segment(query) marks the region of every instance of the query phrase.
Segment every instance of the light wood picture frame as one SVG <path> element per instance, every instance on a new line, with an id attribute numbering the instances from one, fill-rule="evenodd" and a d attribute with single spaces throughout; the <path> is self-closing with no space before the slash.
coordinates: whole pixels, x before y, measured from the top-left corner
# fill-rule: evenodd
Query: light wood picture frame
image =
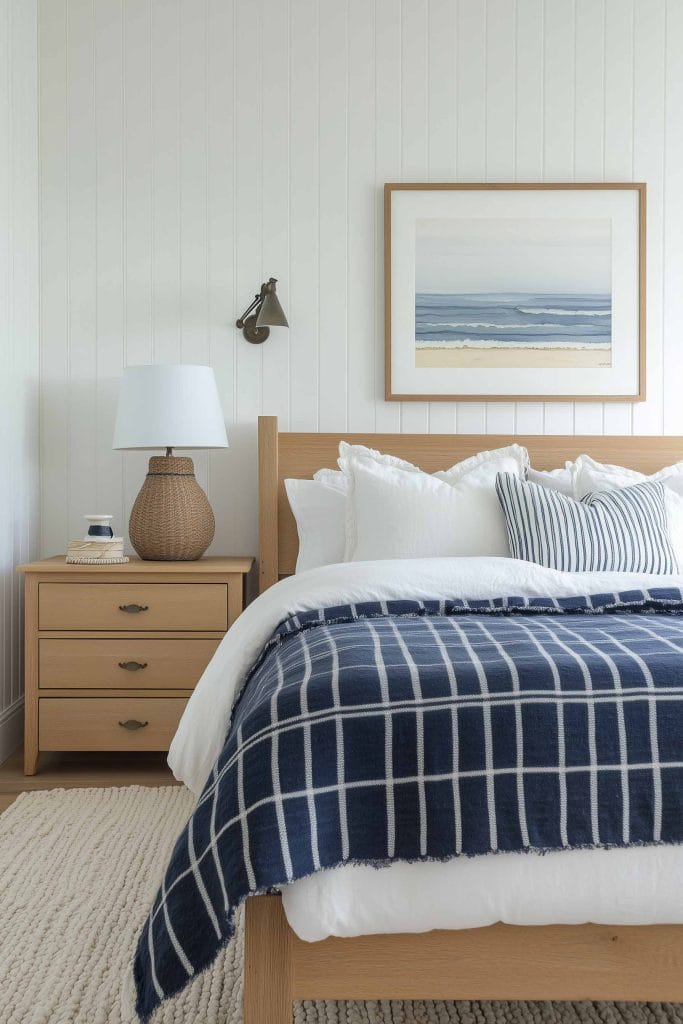
<path id="1" fill-rule="evenodd" d="M 385 263 L 385 398 L 390 401 L 641 401 L 645 400 L 646 183 L 388 183 L 384 185 Z"/>

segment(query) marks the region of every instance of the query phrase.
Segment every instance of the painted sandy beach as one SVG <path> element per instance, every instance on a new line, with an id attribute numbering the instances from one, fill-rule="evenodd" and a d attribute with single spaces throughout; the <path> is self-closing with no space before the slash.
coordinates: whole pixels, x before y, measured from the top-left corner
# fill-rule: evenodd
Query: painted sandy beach
<path id="1" fill-rule="evenodd" d="M 512 347 L 500 348 L 464 347 L 447 349 L 425 346 L 421 346 L 416 350 L 415 363 L 416 369 L 441 368 L 447 369 L 468 368 L 601 368 L 611 366 L 611 351 L 590 350 L 534 348 L 528 346 L 517 348 Z"/>

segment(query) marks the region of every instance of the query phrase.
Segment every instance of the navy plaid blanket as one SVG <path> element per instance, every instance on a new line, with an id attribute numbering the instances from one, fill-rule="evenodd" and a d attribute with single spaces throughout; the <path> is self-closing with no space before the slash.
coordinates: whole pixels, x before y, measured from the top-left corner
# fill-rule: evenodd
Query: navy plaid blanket
<path id="1" fill-rule="evenodd" d="M 560 600 L 511 598 L 489 601 L 395 601 L 329 608 L 295 615 L 280 624 L 253 669 L 236 705 L 224 748 L 175 850 L 138 945 L 134 967 L 138 1014 L 146 1019 L 163 998 L 179 991 L 193 975 L 208 966 L 232 933 L 235 910 L 249 896 L 348 861 L 384 865 L 393 860 L 445 859 L 504 851 L 536 851 L 683 842 L 683 593 L 665 588 Z"/>

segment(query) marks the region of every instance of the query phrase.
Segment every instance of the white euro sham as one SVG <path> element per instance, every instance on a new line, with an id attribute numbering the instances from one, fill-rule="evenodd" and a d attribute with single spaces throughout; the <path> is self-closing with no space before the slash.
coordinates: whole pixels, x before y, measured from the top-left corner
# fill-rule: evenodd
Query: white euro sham
<path id="1" fill-rule="evenodd" d="M 557 491 L 571 497 L 575 496 L 573 483 L 572 468 L 574 464 L 568 461 L 563 467 L 545 471 L 539 470 L 529 467 L 527 474 L 527 481 L 537 484 L 549 490 Z"/>
<path id="2" fill-rule="evenodd" d="M 638 471 L 620 466 L 601 463 L 582 453 L 571 466 L 574 495 L 578 499 L 593 491 L 616 489 L 647 481 L 661 483 L 683 497 L 683 460 L 665 468 L 649 476 Z"/>
<path id="3" fill-rule="evenodd" d="M 516 445 L 495 451 L 482 452 L 444 471 L 428 474 L 402 460 L 341 442 L 339 464 L 347 482 L 345 562 L 378 559 L 442 557 L 487 555 L 508 556 L 509 551 L 504 518 L 495 493 L 495 481 L 498 473 L 506 472 L 523 479 L 528 462 L 526 450 Z"/>
<path id="4" fill-rule="evenodd" d="M 669 538 L 677 560 L 679 570 L 683 569 L 683 461 L 673 464 L 649 476 L 638 471 L 620 466 L 601 463 L 582 453 L 571 466 L 572 482 L 574 497 L 580 500 L 587 494 L 595 491 L 620 489 L 647 481 L 662 483 L 666 489 L 665 496 Z"/>

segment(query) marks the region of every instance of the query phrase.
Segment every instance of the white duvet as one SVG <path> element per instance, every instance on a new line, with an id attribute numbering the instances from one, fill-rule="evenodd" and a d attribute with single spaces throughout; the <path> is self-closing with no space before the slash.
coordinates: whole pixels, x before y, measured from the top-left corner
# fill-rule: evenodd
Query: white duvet
<path id="1" fill-rule="evenodd" d="M 351 935 L 484 926 L 499 920 L 514 924 L 598 922 L 616 924 L 683 923 L 683 847 L 660 846 L 617 850 L 575 850 L 543 855 L 510 853 L 456 860 L 443 864 L 394 864 L 384 869 L 350 866 L 329 870 L 292 884 L 283 891 L 284 908 L 291 925 L 301 938 L 313 941 L 331 935 Z M 355 562 L 322 567 L 282 580 L 248 606 L 221 643 L 187 705 L 169 752 L 169 763 L 176 777 L 199 794 L 223 745 L 234 699 L 261 649 L 281 620 L 295 611 L 370 600 L 413 598 L 525 596 L 564 596 L 667 585 L 683 587 L 683 577 L 606 573 L 567 574 L 515 559 L 488 557 Z"/>

